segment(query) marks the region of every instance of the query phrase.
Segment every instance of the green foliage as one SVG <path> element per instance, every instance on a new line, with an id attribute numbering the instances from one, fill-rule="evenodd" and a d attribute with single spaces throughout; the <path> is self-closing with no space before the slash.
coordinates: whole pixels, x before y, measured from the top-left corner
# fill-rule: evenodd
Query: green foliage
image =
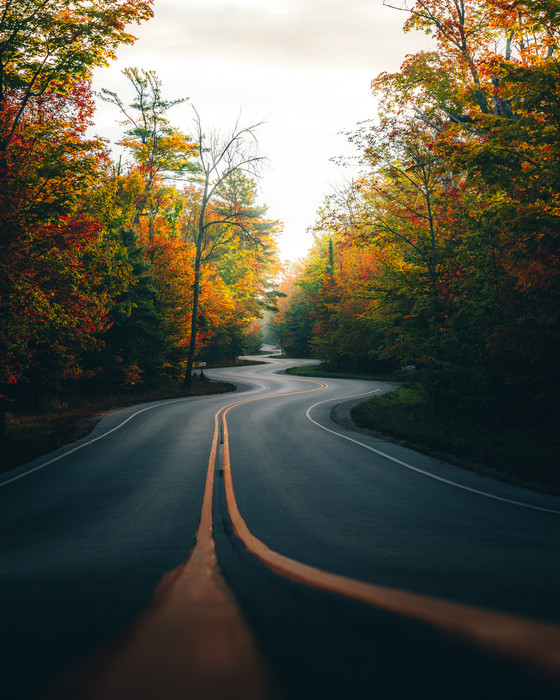
<path id="1" fill-rule="evenodd" d="M 200 129 L 197 143 L 170 124 L 167 112 L 184 100 L 166 100 L 155 72 L 130 67 L 124 71 L 134 95 L 128 105 L 114 92 L 102 90 L 103 98 L 118 107 L 127 128 L 122 143 L 129 151 L 131 162 L 111 164 L 105 140 L 86 138 L 95 111 L 89 82 L 93 69 L 114 58 L 118 44 L 134 42 L 124 26 L 150 18 L 152 0 L 5 1 L 0 16 L 0 438 L 4 432 L 6 408 L 22 410 L 63 402 L 76 391 L 87 391 L 90 382 L 105 388 L 143 388 L 183 376 L 189 347 L 213 355 L 215 360 L 236 356 L 258 345 L 261 336 L 254 322 L 277 298 L 269 283 L 276 265 L 275 235 L 279 224 L 265 219 L 266 208 L 256 205 L 256 184 L 249 175 L 261 158 L 251 153 L 241 154 L 244 137 L 252 143 L 252 129 L 237 129 L 229 136 L 230 155 L 242 157 L 234 166 L 211 139 L 206 144 L 216 147 L 212 160 Z M 207 176 L 212 192 L 200 188 L 200 175 Z M 188 174 L 194 181 L 180 189 L 177 183 Z"/>
<path id="2" fill-rule="evenodd" d="M 82 0 L 67 0 L 63 3 L 58 0 L 5 0 L 0 17 L 0 106 L 0 165 L 21 125 L 25 123 L 29 109 L 36 99 L 48 94 L 64 96 L 71 91 L 78 80 L 90 80 L 94 67 L 107 65 L 108 61 L 116 57 L 116 51 L 119 44 L 132 44 L 135 38 L 123 29 L 127 24 L 144 21 L 152 16 L 151 0 L 99 0 L 93 3 Z"/>
<path id="3" fill-rule="evenodd" d="M 105 346 L 104 350 L 109 366 L 105 369 L 104 381 L 118 384 L 142 381 L 147 377 L 152 379 L 161 372 L 165 356 L 165 347 L 161 316 L 156 305 L 156 287 L 149 260 L 145 256 L 143 247 L 139 245 L 136 233 L 132 230 L 121 230 L 121 241 L 125 254 L 124 259 L 130 270 L 130 281 L 128 287 L 115 301 L 110 313 L 110 327 L 104 337 Z"/>
<path id="4" fill-rule="evenodd" d="M 380 118 L 364 125 L 349 138 L 360 149 L 366 171 L 344 191 L 336 192 L 319 212 L 314 248 L 288 285 L 289 299 L 281 305 L 275 324 L 283 347 L 293 355 L 306 350 L 335 368 L 367 367 L 369 363 L 386 363 L 389 369 L 415 365 L 433 421 L 474 426 L 479 422 L 498 434 L 506 428 L 544 430 L 552 439 L 560 421 L 560 185 L 558 45 L 560 34 L 559 16 L 550 3 L 509 3 L 498 0 L 470 0 L 464 3 L 410 2 L 409 29 L 421 29 L 434 36 L 437 50 L 407 56 L 399 72 L 379 75 L 372 84 L 380 106 Z"/>
<path id="5" fill-rule="evenodd" d="M 560 493 L 560 477 L 557 467 L 560 457 L 560 441 L 556 436 L 552 441 L 546 431 L 512 430 L 506 426 L 499 430 L 480 419 L 462 420 L 445 420 L 435 409 L 430 397 L 421 386 L 405 386 L 376 398 L 368 399 L 352 409 L 352 418 L 358 426 L 403 440 L 418 448 L 434 452 L 449 461 L 469 466 L 473 469 L 532 488 Z"/>

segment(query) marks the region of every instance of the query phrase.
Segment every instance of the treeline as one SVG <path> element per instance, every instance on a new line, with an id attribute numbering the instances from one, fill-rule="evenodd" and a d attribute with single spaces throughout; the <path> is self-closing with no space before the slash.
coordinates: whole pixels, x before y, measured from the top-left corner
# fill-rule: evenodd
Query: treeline
<path id="1" fill-rule="evenodd" d="M 194 138 L 170 125 L 169 110 L 178 103 L 163 98 L 160 82 L 152 71 L 126 69 L 131 98 L 125 98 L 105 90 L 102 97 L 115 105 L 115 117 L 123 120 L 125 159 L 115 164 L 104 140 L 88 136 L 95 107 L 90 85 L 91 71 L 113 57 L 118 44 L 133 42 L 124 25 L 151 17 L 151 0 L 104 0 L 100 2 L 40 0 L 6 0 L 0 13 L 0 429 L 4 430 L 6 409 L 32 407 L 38 400 L 88 387 L 115 388 L 181 379 L 196 361 L 213 362 L 258 348 L 260 312 L 274 301 L 267 282 L 276 272 L 276 236 L 279 224 L 266 219 L 266 208 L 257 205 L 255 179 L 261 158 L 252 150 L 254 128 L 233 127 L 228 135 L 205 133 L 198 116 L 194 121 Z"/>
<path id="2" fill-rule="evenodd" d="M 371 84 L 379 106 L 379 117 L 348 135 L 360 151 L 364 174 L 329 198 L 318 216 L 314 245 L 308 258 L 284 281 L 283 289 L 289 294 L 274 322 L 284 350 L 291 354 L 311 354 L 336 367 L 391 371 L 415 367 L 415 377 L 422 381 L 436 414 L 488 425 L 558 426 L 560 378 L 560 95 L 560 5 L 550 0 L 419 0 L 409 4 L 405 29 L 420 29 L 433 37 L 435 49 L 408 55 L 399 72 L 379 75 Z"/>

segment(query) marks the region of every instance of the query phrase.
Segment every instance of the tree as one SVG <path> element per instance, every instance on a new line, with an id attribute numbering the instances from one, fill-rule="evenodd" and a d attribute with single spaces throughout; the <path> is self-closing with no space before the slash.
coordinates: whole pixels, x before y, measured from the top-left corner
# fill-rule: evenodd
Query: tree
<path id="1" fill-rule="evenodd" d="M 190 387 L 196 349 L 202 264 L 218 256 L 229 243 L 236 239 L 244 240 L 257 248 L 263 245 L 255 225 L 265 212 L 250 203 L 244 202 L 236 182 L 236 176 L 242 173 L 251 177 L 258 177 L 264 158 L 257 153 L 256 129 L 262 124 L 258 123 L 243 128 L 237 120 L 230 132 L 225 135 L 213 131 L 206 135 L 199 114 L 195 111 L 193 140 L 197 145 L 197 159 L 198 171 L 194 185 L 190 191 L 192 204 L 187 213 L 185 232 L 195 246 L 195 257 L 190 341 L 184 383 L 185 388 Z"/>
<path id="2" fill-rule="evenodd" d="M 128 285 L 116 299 L 109 313 L 110 325 L 103 337 L 107 359 L 108 381 L 112 383 L 124 383 L 138 382 L 147 376 L 152 380 L 161 370 L 165 360 L 165 339 L 163 331 L 163 315 L 159 311 L 156 301 L 156 282 L 151 265 L 145 256 L 144 247 L 139 244 L 137 232 L 132 229 L 120 229 L 119 236 L 123 251 L 123 260 L 129 268 Z"/>
<path id="3" fill-rule="evenodd" d="M 101 0 L 95 4 L 86 0 L 5 0 L 0 8 L 0 342 L 1 369 L 0 382 L 0 434 L 4 432 L 7 396 L 24 376 L 48 369 L 49 378 L 80 375 L 79 356 L 84 348 L 98 343 L 112 295 L 117 294 L 124 271 L 120 269 L 113 244 L 102 243 L 100 223 L 93 206 L 95 185 L 104 157 L 100 141 L 85 139 L 93 110 L 89 82 L 92 70 L 114 58 L 118 44 L 134 42 L 134 37 L 125 30 L 126 24 L 150 18 L 152 0 Z"/>
<path id="4" fill-rule="evenodd" d="M 94 3 L 87 0 L 5 0 L 0 11 L 0 177 L 5 173 L 7 150 L 33 102 L 47 93 L 67 94 L 78 80 L 89 80 L 95 67 L 106 65 L 116 56 L 116 50 L 120 44 L 131 44 L 136 39 L 124 29 L 128 23 L 148 20 L 152 15 L 152 0 L 98 0 Z"/>
<path id="5" fill-rule="evenodd" d="M 479 352 L 476 365 L 497 384 L 501 384 L 502 403 L 533 406 L 532 414 L 540 419 L 560 411 L 559 393 L 560 379 L 560 336 L 558 329 L 560 303 L 560 262 L 558 256 L 560 221 L 557 202 L 560 195 L 558 133 L 560 8 L 554 0 L 462 0 L 420 0 L 406 5 L 410 14 L 406 26 L 430 32 L 437 41 L 438 55 L 411 57 L 396 76 L 381 75 L 374 83 L 387 105 L 403 104 L 436 132 L 432 147 L 443 158 L 456 179 L 464 179 L 473 208 L 463 228 L 464 236 L 459 257 L 468 266 L 452 286 L 478 298 L 471 308 L 485 309 L 486 326 L 481 325 L 481 318 L 470 318 L 485 341 L 484 358 Z M 540 384 L 557 388 L 536 393 L 533 388 Z M 540 409 L 536 410 L 535 396 L 540 396 Z M 481 271 L 486 270 L 487 278 L 483 281 Z"/>
<path id="6" fill-rule="evenodd" d="M 401 123 L 398 119 L 385 118 L 356 134 L 352 139 L 363 147 L 365 161 L 372 167 L 372 172 L 361 179 L 359 186 L 361 197 L 361 214 L 357 235 L 363 240 L 368 240 L 387 253 L 386 260 L 396 266 L 396 271 L 414 292 L 411 299 L 415 316 L 422 316 L 426 327 L 430 329 L 431 342 L 423 343 L 425 358 L 440 359 L 440 344 L 445 315 L 441 297 L 441 286 L 455 252 L 457 232 L 463 212 L 461 207 L 463 184 L 460 177 L 454 178 L 445 159 L 433 149 L 434 130 L 422 124 Z M 416 339 L 417 351 L 421 350 Z"/>
<path id="7" fill-rule="evenodd" d="M 162 94 L 162 85 L 155 72 L 133 68 L 124 68 L 123 73 L 133 88 L 135 97 L 129 106 L 125 106 L 121 98 L 113 91 L 102 89 L 101 96 L 103 100 L 115 105 L 124 117 L 124 124 L 128 126 L 125 137 L 118 143 L 128 149 L 132 154 L 136 168 L 144 184 L 142 193 L 137 196 L 135 204 L 136 210 L 133 225 L 138 226 L 143 216 L 147 218 L 149 234 L 153 236 L 155 221 L 161 209 L 161 201 L 167 194 L 164 180 L 179 179 L 194 168 L 192 158 L 195 153 L 195 147 L 188 137 L 172 126 L 167 114 L 172 107 L 185 103 L 186 99 L 166 100 Z"/>
<path id="8" fill-rule="evenodd" d="M 0 192 L 0 312 L 1 394 L 4 400 L 25 382 L 34 387 L 50 387 L 64 379 L 79 377 L 83 370 L 81 355 L 86 349 L 99 348 L 108 322 L 107 314 L 113 299 L 121 292 L 127 273 L 118 256 L 117 246 L 103 238 L 97 189 L 105 170 L 106 158 L 99 141 L 84 138 L 93 106 L 88 84 L 79 84 L 66 96 L 48 93 L 34 100 L 25 123 L 18 131 L 7 154 L 8 171 Z"/>
<path id="9" fill-rule="evenodd" d="M 276 223 L 265 219 L 266 208 L 256 205 L 256 185 L 251 178 L 262 158 L 246 149 L 244 141 L 252 139 L 254 127 L 242 128 L 237 125 L 224 140 L 219 134 L 204 135 L 197 113 L 192 138 L 171 127 L 167 111 L 185 100 L 165 100 L 160 81 L 152 71 L 128 68 L 124 72 L 134 90 L 134 98 L 129 106 L 114 92 L 103 90 L 102 98 L 118 107 L 128 128 L 120 143 L 133 155 L 132 165 L 123 173 L 121 161 L 114 176 L 115 224 L 113 231 L 134 229 L 152 268 L 154 279 L 154 310 L 159 308 L 165 340 L 166 373 L 172 374 L 172 366 L 177 366 L 177 353 L 188 341 L 191 365 L 187 373 L 190 377 L 195 352 L 204 346 L 207 356 L 242 351 L 248 325 L 259 315 L 261 305 L 269 304 L 275 292 L 264 289 L 263 282 L 274 255 Z M 125 336 L 127 323 L 132 322 L 133 314 L 122 318 L 121 338 Z M 180 192 L 174 184 L 185 177 L 191 183 Z M 139 329 L 137 324 L 130 329 L 136 337 Z M 189 329 L 184 323 L 187 312 L 190 318 Z M 192 275 L 185 268 L 190 264 Z"/>
<path id="10" fill-rule="evenodd" d="M 558 316 L 560 306 L 559 223 L 558 54 L 560 31 L 559 3 L 545 0 L 511 2 L 504 0 L 418 0 L 399 4 L 408 15 L 405 29 L 419 29 L 434 37 L 437 50 L 408 56 L 397 74 L 381 74 L 372 83 L 380 102 L 382 120 L 395 120 L 412 133 L 421 126 L 432 134 L 426 143 L 433 157 L 440 161 L 454 183 L 452 205 L 447 216 L 452 254 L 433 289 L 439 292 L 434 298 L 440 306 L 442 356 L 448 361 L 444 374 L 463 373 L 462 387 L 456 376 L 452 384 L 456 399 L 462 389 L 468 393 L 467 375 L 475 373 L 479 385 L 486 387 L 488 415 L 498 415 L 496 407 L 507 405 L 510 417 L 516 404 L 520 415 L 532 413 L 537 421 L 553 413 L 554 389 L 535 392 L 535 385 L 551 387 L 560 382 Z M 421 299 L 420 278 L 411 289 Z M 390 221 L 375 205 L 384 224 Z M 411 337 L 417 343 L 417 328 Z"/>

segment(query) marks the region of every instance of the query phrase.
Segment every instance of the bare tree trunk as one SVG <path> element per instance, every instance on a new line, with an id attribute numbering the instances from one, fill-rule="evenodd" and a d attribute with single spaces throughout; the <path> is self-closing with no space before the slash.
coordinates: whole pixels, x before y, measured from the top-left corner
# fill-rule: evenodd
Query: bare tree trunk
<path id="1" fill-rule="evenodd" d="M 192 373 L 196 348 L 196 340 L 198 325 L 198 312 L 200 292 L 201 270 L 201 265 L 203 254 L 203 248 L 205 237 L 205 219 L 206 207 L 208 200 L 208 177 L 207 175 L 204 190 L 201 208 L 198 221 L 196 241 L 195 272 L 193 286 L 193 299 L 191 317 L 191 331 L 186 369 L 183 384 L 183 388 L 186 390 L 190 389 L 192 382 Z"/>
<path id="2" fill-rule="evenodd" d="M 184 390 L 190 389 L 192 382 L 192 373 L 196 348 L 196 339 L 198 324 L 198 312 L 200 288 L 200 282 L 201 254 L 197 249 L 195 264 L 195 272 L 193 288 L 193 300 L 191 318 L 191 332 L 187 362 L 183 385 Z"/>
<path id="3" fill-rule="evenodd" d="M 198 145 L 199 168 L 198 173 L 199 181 L 203 183 L 202 194 L 195 239 L 196 247 L 195 270 L 193 289 L 193 301 L 191 321 L 191 332 L 187 362 L 183 385 L 184 389 L 188 390 L 192 383 L 192 373 L 196 348 L 196 343 L 202 260 L 207 261 L 217 244 L 219 239 L 209 244 L 208 232 L 218 221 L 207 222 L 207 206 L 227 180 L 235 174 L 241 172 L 257 173 L 258 166 L 263 159 L 250 148 L 243 145 L 245 139 L 254 144 L 254 131 L 259 124 L 243 128 L 236 124 L 230 135 L 223 139 L 216 133 L 205 136 L 198 114 L 195 109 L 196 118 L 195 122 L 196 132 L 193 139 Z M 221 223 L 231 226 L 236 224 L 226 215 Z"/>
<path id="4" fill-rule="evenodd" d="M 11 298 L 11 289 L 10 278 L 8 274 L 4 269 L 0 269 L 0 360 L 5 361 L 8 351 L 7 330 L 10 318 Z M 8 384 L 5 366 L 0 373 L 0 439 L 5 436 L 7 425 L 7 412 L 8 404 L 7 400 L 8 388 Z"/>

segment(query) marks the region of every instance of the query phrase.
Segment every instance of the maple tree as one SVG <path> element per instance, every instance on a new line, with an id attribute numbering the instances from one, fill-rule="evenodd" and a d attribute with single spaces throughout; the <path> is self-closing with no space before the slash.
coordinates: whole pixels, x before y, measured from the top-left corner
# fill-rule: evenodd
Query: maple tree
<path id="1" fill-rule="evenodd" d="M 61 378 L 80 375 L 79 355 L 85 348 L 98 345 L 112 297 L 117 293 L 127 272 L 120 268 L 116 249 L 111 243 L 102 241 L 100 223 L 96 213 L 96 184 L 104 168 L 105 154 L 99 141 L 86 139 L 85 134 L 93 108 L 89 86 L 80 82 L 67 95 L 45 94 L 29 104 L 26 128 L 20 127 L 7 154 L 7 172 L 0 191 L 0 345 L 2 357 L 2 395 L 5 400 L 11 386 L 24 379 L 28 381 L 45 373 Z"/>
<path id="2" fill-rule="evenodd" d="M 132 43 L 136 38 L 125 29 L 128 24 L 149 19 L 153 14 L 151 8 L 153 0 L 100 0 L 94 3 L 83 0 L 5 0 L 0 11 L 0 176 L 6 165 L 6 153 L 16 133 L 36 99 L 48 93 L 65 95 L 79 79 L 90 80 L 94 67 L 106 65 L 115 56 L 118 45 Z"/>
<path id="3" fill-rule="evenodd" d="M 61 378 L 81 375 L 80 356 L 85 348 L 99 343 L 112 297 L 117 294 L 127 272 L 119 264 L 115 245 L 103 242 L 95 205 L 97 180 L 105 165 L 101 141 L 85 138 L 94 110 L 89 84 L 92 70 L 115 56 L 117 45 L 134 41 L 125 26 L 151 17 L 150 1 L 104 1 L 94 4 L 79 0 L 61 3 L 54 0 L 6 0 L 0 9 L 0 351 L 2 362 L 0 382 L 0 434 L 4 434 L 7 400 L 15 385 L 30 382 L 33 374 Z"/>

